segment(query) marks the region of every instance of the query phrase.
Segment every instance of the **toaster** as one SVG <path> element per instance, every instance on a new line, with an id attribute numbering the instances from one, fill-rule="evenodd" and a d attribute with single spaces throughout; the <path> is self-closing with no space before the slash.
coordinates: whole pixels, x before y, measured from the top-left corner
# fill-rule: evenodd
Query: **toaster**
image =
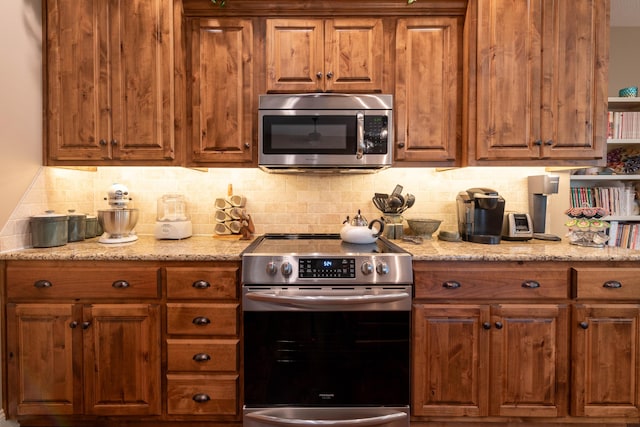
<path id="1" fill-rule="evenodd" d="M 516 241 L 529 240 L 533 238 L 533 226 L 531 218 L 528 213 L 506 213 L 503 220 L 502 237 L 503 240 L 509 240 Z"/>

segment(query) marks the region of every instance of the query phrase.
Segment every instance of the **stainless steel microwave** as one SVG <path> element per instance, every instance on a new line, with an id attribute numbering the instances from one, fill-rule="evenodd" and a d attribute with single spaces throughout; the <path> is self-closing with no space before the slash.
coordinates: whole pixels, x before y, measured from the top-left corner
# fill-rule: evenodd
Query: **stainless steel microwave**
<path id="1" fill-rule="evenodd" d="M 259 99 L 258 123 L 259 141 L 259 167 L 271 171 L 307 171 L 338 170 L 365 171 L 378 170 L 391 166 L 393 130 L 392 95 L 371 94 L 308 93 L 310 94 L 273 94 L 261 95 Z"/>

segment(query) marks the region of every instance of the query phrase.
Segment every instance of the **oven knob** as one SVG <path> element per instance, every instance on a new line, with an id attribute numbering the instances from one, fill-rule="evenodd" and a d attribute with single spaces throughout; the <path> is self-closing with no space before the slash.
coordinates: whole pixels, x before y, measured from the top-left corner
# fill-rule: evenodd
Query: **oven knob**
<path id="1" fill-rule="evenodd" d="M 266 269 L 267 274 L 271 275 L 275 275 L 277 273 L 278 269 L 278 268 L 275 262 L 272 261 L 268 263 Z"/>
<path id="2" fill-rule="evenodd" d="M 373 271 L 373 265 L 368 261 L 367 261 L 363 263 L 361 267 L 361 270 L 364 275 L 368 275 L 372 273 Z"/>
<path id="3" fill-rule="evenodd" d="M 291 263 L 287 262 L 284 262 L 281 266 L 281 271 L 284 276 L 287 277 L 291 275 L 293 270 Z"/>
<path id="4" fill-rule="evenodd" d="M 381 262 L 377 264 L 376 269 L 377 273 L 381 275 L 385 275 L 389 273 L 389 267 L 386 262 Z"/>

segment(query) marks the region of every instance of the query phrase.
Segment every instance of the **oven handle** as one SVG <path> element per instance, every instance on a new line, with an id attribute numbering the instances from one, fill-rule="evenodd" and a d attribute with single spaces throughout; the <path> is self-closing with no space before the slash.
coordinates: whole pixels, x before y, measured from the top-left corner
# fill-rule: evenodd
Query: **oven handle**
<path id="1" fill-rule="evenodd" d="M 406 412 L 400 412 L 365 418 L 346 419 L 338 420 L 317 420 L 286 418 L 269 415 L 259 412 L 254 412 L 245 415 L 245 417 L 271 424 L 279 425 L 308 427 L 309 426 L 322 426 L 357 427 L 374 426 L 400 420 L 407 417 Z"/>
<path id="2" fill-rule="evenodd" d="M 377 295 L 349 295 L 335 296 L 283 295 L 271 293 L 257 292 L 246 293 L 246 297 L 251 300 L 263 302 L 312 306 L 337 305 L 348 305 L 395 302 L 410 298 L 409 294 L 405 292 Z"/>

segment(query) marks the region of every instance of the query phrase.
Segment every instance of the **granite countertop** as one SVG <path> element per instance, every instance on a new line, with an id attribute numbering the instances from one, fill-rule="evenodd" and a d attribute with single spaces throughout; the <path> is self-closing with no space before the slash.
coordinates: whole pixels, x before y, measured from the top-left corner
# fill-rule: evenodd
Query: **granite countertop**
<path id="1" fill-rule="evenodd" d="M 0 259 L 9 260 L 94 260 L 125 261 L 241 261 L 241 253 L 252 241 L 237 238 L 204 236 L 195 236 L 182 240 L 157 240 L 151 235 L 140 235 L 138 241 L 124 244 L 98 244 L 98 237 L 53 248 L 36 248 L 0 253 Z M 640 250 L 631 250 L 611 247 L 593 248 L 571 245 L 565 240 L 558 242 L 535 240 L 520 242 L 503 241 L 496 245 L 488 245 L 464 242 L 445 242 L 435 238 L 418 245 L 398 240 L 392 241 L 411 253 L 416 261 L 640 261 Z"/>

